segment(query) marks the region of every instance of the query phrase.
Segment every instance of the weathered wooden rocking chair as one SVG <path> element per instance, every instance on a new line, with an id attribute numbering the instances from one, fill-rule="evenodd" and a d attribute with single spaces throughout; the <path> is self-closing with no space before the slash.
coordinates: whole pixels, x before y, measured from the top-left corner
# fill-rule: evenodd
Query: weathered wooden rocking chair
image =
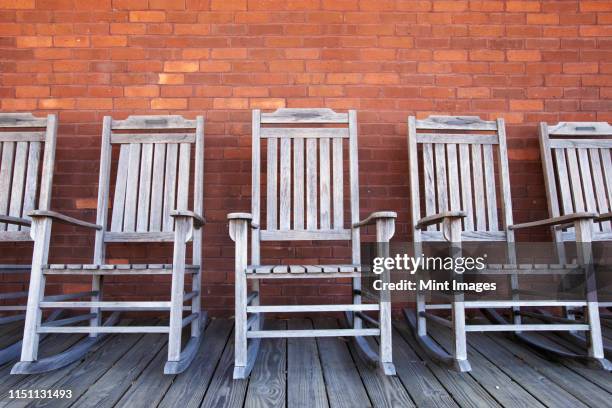
<path id="1" fill-rule="evenodd" d="M 200 304 L 201 262 L 203 193 L 204 127 L 203 117 L 187 120 L 180 116 L 131 116 L 124 120 L 113 120 L 107 115 L 103 123 L 97 214 L 96 224 L 81 221 L 52 211 L 44 210 L 31 213 L 35 242 L 21 359 L 13 368 L 12 374 L 40 373 L 62 367 L 82 357 L 101 336 L 108 333 L 165 333 L 169 334 L 168 359 L 164 369 L 165 374 L 176 374 L 186 369 L 194 357 L 199 346 L 206 315 L 202 314 Z M 96 235 L 92 265 L 47 265 L 51 227 L 53 220 L 95 230 Z M 101 301 L 104 275 L 172 275 L 171 301 Z M 105 264 L 105 244 L 120 242 L 174 242 L 173 264 L 135 264 L 121 265 Z M 92 291 L 80 295 L 91 300 L 65 302 L 67 294 L 43 298 L 46 275 L 92 275 Z M 41 359 L 37 358 L 39 336 L 44 333 L 88 333 L 88 337 L 61 354 Z M 170 311 L 170 326 L 114 326 L 119 311 Z M 41 310 L 57 308 L 87 309 L 88 313 L 67 318 L 68 322 L 88 321 L 89 325 L 60 327 L 56 324 L 41 324 Z M 115 144 L 120 146 L 110 228 L 107 224 L 112 157 L 112 148 Z M 189 183 L 192 145 L 195 145 L 195 174 L 193 182 L 193 211 L 188 210 Z M 191 323 L 191 338 L 181 352 L 182 329 Z M 186 245 L 191 239 L 193 243 L 192 265 L 186 265 Z M 184 292 L 185 274 L 192 274 L 192 290 L 188 293 Z M 105 311 L 113 312 L 103 325 L 101 313 Z M 186 301 L 191 301 L 191 306 L 183 306 Z M 184 318 L 183 311 L 191 312 Z"/>
<path id="2" fill-rule="evenodd" d="M 23 242 L 32 241 L 30 234 L 31 219 L 27 216 L 29 212 L 35 209 L 48 209 L 50 204 L 54 164 L 57 124 L 56 116 L 35 117 L 30 113 L 0 113 L 0 242 Z M 26 310 L 24 305 L 1 305 L 0 311 L 10 313 L 0 317 L 0 326 L 23 320 L 26 315 L 14 313 Z M 18 357 L 22 342 L 18 341 L 0 351 L 0 365 Z M 0 267 L 0 272 L 5 274 L 24 273 L 30 270 L 31 264 L 8 265 L 3 263 Z M 27 292 L 0 293 L 0 301 L 14 302 L 27 297 Z M 57 319 L 59 310 L 49 316 L 48 321 Z M 41 167 L 41 153 L 43 157 Z"/>
<path id="3" fill-rule="evenodd" d="M 378 242 L 388 242 L 394 233 L 395 212 L 375 212 L 363 221 L 359 221 L 359 202 L 357 128 L 356 112 L 338 113 L 328 109 L 279 109 L 272 113 L 262 113 L 258 110 L 253 110 L 252 133 L 252 213 L 233 213 L 228 215 L 230 234 L 236 246 L 235 283 L 235 356 L 234 379 L 247 378 L 254 364 L 261 338 L 293 337 L 357 336 L 355 344 L 364 356 L 368 356 L 381 366 L 386 375 L 395 375 L 391 345 L 391 311 L 388 299 L 372 304 L 361 304 L 361 290 L 360 228 L 371 223 L 376 223 Z M 341 278 L 350 276 L 353 280 L 353 303 L 345 305 L 302 305 L 270 306 L 260 305 L 258 279 Z M 352 263 L 341 265 L 262 265 L 260 261 L 260 241 L 294 241 L 299 240 L 352 240 Z M 349 329 L 305 330 L 262 330 L 262 312 L 353 312 L 350 319 L 353 327 Z M 266 144 L 267 158 L 267 209 L 265 230 L 260 225 L 260 165 L 262 140 Z M 350 186 L 351 221 L 347 229 L 344 221 L 343 152 L 348 149 Z M 362 321 L 363 311 L 379 311 L 379 323 L 377 328 L 365 328 Z M 380 353 L 376 354 L 362 336 L 380 336 Z M 252 230 L 251 245 L 251 263 L 247 263 L 247 231 Z M 253 292 L 248 293 L 248 280 L 253 283 Z M 343 125 L 332 129 L 329 124 Z"/>
<path id="4" fill-rule="evenodd" d="M 586 305 L 587 302 L 550 300 L 520 300 L 519 276 L 523 274 L 540 273 L 543 268 L 559 274 L 576 273 L 576 267 L 561 265 L 518 265 L 514 244 L 514 230 L 531 226 L 574 223 L 579 231 L 587 231 L 591 219 L 580 215 L 538 222 L 513 225 L 504 120 L 484 121 L 477 117 L 431 116 L 424 120 L 416 120 L 413 116 L 408 119 L 408 137 L 410 172 L 412 221 L 416 256 L 422 255 L 422 243 L 427 242 L 447 242 L 452 244 L 454 256 L 460 256 L 462 242 L 497 241 L 507 244 L 506 264 L 489 264 L 479 273 L 507 275 L 512 293 L 512 300 L 479 300 L 465 301 L 463 292 L 453 292 L 450 304 L 426 304 L 426 293 L 417 292 L 416 311 L 405 309 L 405 314 L 418 340 L 434 358 L 460 371 L 469 371 L 471 367 L 467 359 L 466 332 L 508 331 L 524 338 L 529 331 L 588 331 L 592 345 L 588 357 L 605 368 L 609 363 L 603 357 L 601 349 L 601 334 L 598 319 L 590 319 L 588 323 L 559 322 L 551 324 L 524 324 L 521 320 L 521 307 L 533 307 Z M 495 322 L 500 324 L 466 324 L 465 309 L 485 309 L 498 316 L 494 309 L 512 308 L 513 321 L 510 325 L 504 321 Z M 451 328 L 453 337 L 452 355 L 444 350 L 427 335 L 427 319 Z M 431 313 L 431 310 L 452 310 L 452 319 L 448 320 Z M 426 211 L 421 211 L 420 199 L 424 195 Z M 496 184 L 495 157 L 496 155 L 499 179 Z M 424 194 L 421 185 L 421 171 L 424 187 Z M 498 205 L 497 190 L 501 195 Z M 501 208 L 501 221 L 497 216 Z"/>
<path id="5" fill-rule="evenodd" d="M 560 264 L 566 264 L 569 260 L 566 251 L 566 242 L 577 245 L 579 263 L 592 263 L 592 253 L 591 242 L 612 242 L 612 229 L 610 223 L 612 216 L 612 126 L 605 122 L 561 122 L 555 125 L 540 124 L 540 145 L 550 218 L 546 224 L 551 225 Z M 609 356 L 612 351 L 612 347 L 603 345 L 599 335 L 600 327 L 599 308 L 612 307 L 612 302 L 598 302 L 597 283 L 592 271 L 586 271 L 584 287 L 587 292 L 587 301 L 577 305 L 564 305 L 564 319 L 542 310 L 527 315 L 546 321 L 576 323 L 577 314 L 584 319 L 581 323 L 590 325 L 592 332 L 588 340 L 581 331 L 574 331 L 564 334 L 577 345 L 589 347 L 589 357 L 602 358 L 602 346 Z M 584 358 L 584 355 L 570 353 L 539 343 L 536 346 L 565 357 Z M 532 225 L 541 225 L 546 221 L 537 221 Z M 532 339 L 523 337 L 527 341 L 532 343 Z"/>

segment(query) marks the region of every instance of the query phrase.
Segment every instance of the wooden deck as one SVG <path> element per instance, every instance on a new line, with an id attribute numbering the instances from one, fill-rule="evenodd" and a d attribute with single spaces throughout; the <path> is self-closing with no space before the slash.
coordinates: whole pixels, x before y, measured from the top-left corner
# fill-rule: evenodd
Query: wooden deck
<path id="1" fill-rule="evenodd" d="M 260 354 L 249 380 L 232 381 L 233 349 L 232 320 L 212 319 L 206 329 L 203 344 L 196 359 L 187 372 L 178 376 L 163 376 L 167 338 L 161 334 L 107 336 L 85 359 L 61 370 L 41 375 L 25 376 L 9 376 L 10 365 L 0 367 L 0 406 L 57 407 L 293 407 L 496 407 L 599 407 L 610 406 L 612 399 L 612 375 L 569 361 L 553 362 L 523 345 L 508 339 L 500 334 L 469 334 L 469 355 L 473 372 L 461 374 L 440 367 L 428 360 L 415 342 L 405 322 L 396 321 L 393 339 L 394 360 L 398 373 L 397 377 L 386 377 L 364 365 L 349 342 L 336 338 L 263 340 Z M 8 393 L 12 389 L 71 389 L 73 396 L 70 400 L 10 400 Z M 309 320 L 267 320 L 267 328 L 331 328 L 338 325 L 338 321 L 331 319 Z M 42 354 L 60 352 L 80 338 L 73 335 L 47 337 L 42 344 Z M 431 325 L 433 337 L 445 348 L 450 347 L 448 330 Z M 19 335 L 19 326 L 3 329 L 0 339 L 0 347 Z M 554 334 L 549 334 L 549 340 L 572 347 Z M 612 339 L 612 331 L 606 327 L 606 336 Z"/>

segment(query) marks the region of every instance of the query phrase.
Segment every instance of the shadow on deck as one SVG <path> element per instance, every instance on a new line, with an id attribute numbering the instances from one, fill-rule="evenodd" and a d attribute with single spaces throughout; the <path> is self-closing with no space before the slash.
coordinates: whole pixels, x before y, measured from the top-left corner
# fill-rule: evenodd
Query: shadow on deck
<path id="1" fill-rule="evenodd" d="M 186 372 L 178 376 L 163 375 L 167 337 L 157 334 L 108 336 L 84 359 L 63 369 L 41 375 L 23 376 L 9 376 L 10 364 L 0 367 L 0 406 L 57 407 L 275 407 L 409 407 L 413 406 L 472 407 L 560 407 L 609 406 L 612 399 L 612 375 L 571 361 L 554 361 L 498 333 L 487 334 L 469 333 L 469 352 L 473 372 L 460 374 L 440 367 L 428 360 L 413 338 L 404 321 L 395 322 L 394 338 L 394 359 L 398 377 L 386 377 L 381 373 L 368 367 L 361 361 L 350 342 L 336 338 L 263 340 L 258 360 L 249 380 L 232 381 L 233 361 L 233 320 L 212 319 L 206 329 L 203 343 L 195 360 Z M 267 320 L 268 328 L 304 329 L 313 327 L 330 328 L 339 323 L 332 319 Z M 72 399 L 10 399 L 8 390 L 72 390 Z M 41 344 L 41 354 L 61 352 L 80 338 L 73 335 L 52 335 Z M 450 332 L 431 324 L 431 334 L 442 347 L 450 348 Z M 0 347 L 20 335 L 19 326 L 8 326 L 0 334 Z M 546 334 L 550 339 L 572 350 L 572 345 L 553 334 Z M 612 331 L 606 327 L 605 335 L 612 340 Z"/>

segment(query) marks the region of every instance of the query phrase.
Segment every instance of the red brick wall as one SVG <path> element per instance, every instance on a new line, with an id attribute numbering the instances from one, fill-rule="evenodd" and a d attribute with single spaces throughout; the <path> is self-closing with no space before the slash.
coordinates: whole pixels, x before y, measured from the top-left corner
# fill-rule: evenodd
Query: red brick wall
<path id="1" fill-rule="evenodd" d="M 543 120 L 612 120 L 612 1 L 539 1 L 239 0 L 0 0 L 0 109 L 59 113 L 60 123 L 53 208 L 82 218 L 94 220 L 101 119 L 106 113 L 121 118 L 133 113 L 206 115 L 205 211 L 209 222 L 205 230 L 205 305 L 214 312 L 231 312 L 233 248 L 226 231 L 225 213 L 250 208 L 250 108 L 325 107 L 357 110 L 360 125 L 362 213 L 387 207 L 399 212 L 397 239 L 408 239 L 408 207 L 406 119 L 409 114 L 476 114 L 488 119 L 502 115 L 508 124 L 515 219 L 522 221 L 547 214 L 537 147 L 536 122 Z M 334 301 L 347 294 L 346 288 L 330 282 L 297 287 L 276 285 L 264 287 L 264 294 L 276 301 L 315 301 L 323 295 Z M 89 262 L 92 238 L 60 226 L 56 230 L 54 260 Z M 347 248 L 322 246 L 269 250 L 276 257 L 332 258 L 349 253 Z M 167 295 L 167 286 L 134 280 L 113 285 L 113 292 Z M 163 254 L 159 250 L 142 246 L 134 250 L 114 248 L 110 255 L 117 260 L 142 259 Z M 70 290 L 84 285 L 77 281 Z"/>

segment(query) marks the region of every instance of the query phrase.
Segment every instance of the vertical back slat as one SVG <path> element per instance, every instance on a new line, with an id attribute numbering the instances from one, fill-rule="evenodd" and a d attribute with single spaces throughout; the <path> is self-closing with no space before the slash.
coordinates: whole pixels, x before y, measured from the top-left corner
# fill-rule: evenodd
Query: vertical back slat
<path id="1" fill-rule="evenodd" d="M 140 170 L 140 176 L 138 194 L 137 217 L 137 222 L 136 231 L 140 232 L 144 232 L 148 231 L 150 210 L 151 196 L 152 167 L 153 161 L 153 144 L 142 144 L 142 154 Z"/>
<path id="2" fill-rule="evenodd" d="M 21 217 L 23 201 L 24 187 L 27 164 L 28 142 L 17 142 L 14 160 L 14 166 L 11 190 L 11 195 L 8 215 L 16 217 Z M 7 225 L 7 230 L 12 231 L 17 231 L 20 227 L 12 223 Z"/>
<path id="3" fill-rule="evenodd" d="M 333 229 L 342 229 L 344 224 L 344 213 L 343 202 L 344 198 L 343 187 L 343 142 L 341 138 L 335 138 L 332 142 L 332 162 L 333 172 L 332 176 L 333 182 Z"/>
<path id="4" fill-rule="evenodd" d="M 166 149 L 166 165 L 165 172 L 164 197 L 162 227 L 164 232 L 168 232 L 173 231 L 174 227 L 173 219 L 170 216 L 170 212 L 174 210 L 176 205 L 176 189 L 177 171 L 178 149 L 178 144 L 169 144 Z"/>
<path id="5" fill-rule="evenodd" d="M 141 144 L 137 143 L 134 143 L 129 145 L 129 157 L 127 177 L 126 197 L 125 204 L 124 221 L 123 232 L 134 232 L 136 223 L 136 215 L 138 195 L 138 189 L 140 166 Z"/>
<path id="6" fill-rule="evenodd" d="M 459 171 L 457 161 L 457 144 L 448 144 L 447 147 L 448 179 L 449 187 L 449 201 L 451 210 L 461 210 L 461 191 L 459 185 Z"/>
<path id="7" fill-rule="evenodd" d="M 111 227 L 111 231 L 115 232 L 119 232 L 123 230 L 123 222 L 125 206 L 126 192 L 129 157 L 130 147 L 127 145 L 121 145 L 117 170 L 116 180 L 113 204 Z"/>
<path id="8" fill-rule="evenodd" d="M 474 221 L 472 199 L 472 186 L 471 179 L 470 158 L 469 145 L 465 144 L 459 144 L 459 154 L 461 177 L 462 210 L 466 212 L 467 216 L 464 220 L 464 229 L 469 231 L 474 229 Z"/>
<path id="9" fill-rule="evenodd" d="M 496 195 L 496 187 L 494 169 L 494 159 L 491 145 L 483 145 L 483 159 L 485 178 L 485 183 L 487 207 L 488 229 L 490 231 L 499 231 L 498 215 L 497 213 L 498 209 Z"/>
<path id="10" fill-rule="evenodd" d="M 590 212 L 597 213 L 597 207 L 595 199 L 595 195 L 593 189 L 592 173 L 590 167 L 589 155 L 587 149 L 581 148 L 577 150 L 579 162 L 580 173 L 584 194 L 586 211 Z M 595 231 L 600 231 L 600 226 L 597 222 L 593 224 Z"/>
<path id="11" fill-rule="evenodd" d="M 597 213 L 603 214 L 610 211 L 607 198 L 606 189 L 604 182 L 599 151 L 600 149 L 592 148 L 588 150 L 592 168 L 592 172 L 594 188 L 594 192 L 596 197 L 597 207 Z M 600 223 L 600 229 L 603 231 L 609 231 L 611 230 L 609 221 Z"/>
<path id="12" fill-rule="evenodd" d="M 573 207 L 571 191 L 570 190 L 569 177 L 564 149 L 556 148 L 554 151 L 557 169 L 557 173 L 559 188 L 561 196 L 562 206 L 563 210 L 563 214 L 569 214 L 573 212 Z M 554 197 L 555 201 L 558 197 Z"/>
<path id="13" fill-rule="evenodd" d="M 434 162 L 433 147 L 431 143 L 423 144 L 423 159 L 424 173 L 425 195 L 425 203 L 426 215 L 432 215 L 436 213 L 436 191 L 434 167 Z M 435 226 L 429 225 L 426 230 L 436 230 Z"/>
<path id="14" fill-rule="evenodd" d="M 306 205 L 307 215 L 307 230 L 317 230 L 317 192 L 318 188 L 317 177 L 317 139 L 311 138 L 306 138 L 306 191 L 307 201 Z"/>
<path id="15" fill-rule="evenodd" d="M 171 210 L 188 210 L 189 186 L 190 175 L 191 153 L 191 144 L 187 143 L 181 143 L 179 149 L 179 161 L 178 165 L 179 169 L 176 204 L 176 208 Z"/>
<path id="16" fill-rule="evenodd" d="M 277 139 L 273 138 L 269 138 L 267 146 L 267 194 L 266 198 L 267 208 L 267 217 L 266 228 L 269 230 L 277 230 L 277 174 L 278 170 L 277 157 L 277 153 L 278 149 L 277 144 Z"/>
<path id="17" fill-rule="evenodd" d="M 435 161 L 436 189 L 438 199 L 437 206 L 437 211 L 440 213 L 444 212 L 448 210 L 448 186 L 445 147 L 443 144 L 434 144 Z"/>
<path id="18" fill-rule="evenodd" d="M 2 148 L 2 157 L 0 165 L 0 214 L 6 215 L 8 214 L 8 210 L 10 198 L 10 191 L 13 168 L 13 163 L 15 146 L 15 142 L 4 142 Z M 0 223 L 0 231 L 5 231 L 8 226 L 4 223 Z"/>
<path id="19" fill-rule="evenodd" d="M 360 217 L 359 204 L 360 200 L 359 191 L 358 151 L 357 130 L 357 112 L 354 110 L 349 110 L 348 114 L 349 118 L 349 158 L 350 190 L 351 216 L 351 226 L 358 222 Z M 361 264 L 360 229 L 352 230 L 351 238 L 352 252 L 352 264 Z M 358 278 L 353 280 L 353 291 L 361 290 L 361 282 Z M 356 295 L 355 300 L 360 301 L 360 296 Z"/>
<path id="20" fill-rule="evenodd" d="M 604 180 L 607 192 L 607 197 L 608 207 L 612 212 L 612 165 L 611 154 L 610 149 L 600 149 L 601 162 L 603 169 L 604 176 Z"/>
<path id="21" fill-rule="evenodd" d="M 38 187 L 38 175 L 40 163 L 41 142 L 30 142 L 29 145 L 28 161 L 24 195 L 23 212 L 23 217 L 27 218 L 28 213 L 36 208 L 36 195 Z M 21 231 L 28 231 L 29 227 L 21 227 Z"/>
<path id="22" fill-rule="evenodd" d="M 155 144 L 154 147 L 153 170 L 151 193 L 151 202 L 150 217 L 149 230 L 153 232 L 160 232 L 162 228 L 163 198 L 164 190 L 164 178 L 165 164 L 166 144 Z"/>
<path id="23" fill-rule="evenodd" d="M 295 138 L 293 141 L 293 186 L 294 184 L 293 193 L 294 194 L 293 201 L 294 211 L 293 215 L 294 229 L 300 230 L 304 230 L 304 148 L 304 140 L 301 138 Z"/>
<path id="24" fill-rule="evenodd" d="M 291 196 L 292 192 L 291 183 L 292 174 L 291 173 L 291 138 L 282 138 L 280 142 L 280 211 L 279 215 L 280 219 L 279 223 L 281 230 L 289 230 L 291 227 Z"/>
<path id="25" fill-rule="evenodd" d="M 320 148 L 319 152 L 320 158 L 319 162 L 320 166 L 320 229 L 331 229 L 331 204 L 330 193 L 331 187 L 330 164 L 330 142 L 329 138 L 320 138 Z"/>
<path id="26" fill-rule="evenodd" d="M 572 148 L 568 148 L 566 151 L 570 178 L 571 188 L 571 194 L 573 198 L 575 212 L 582 212 L 585 210 L 580 172 L 577 159 L 576 149 Z"/>
<path id="27" fill-rule="evenodd" d="M 486 220 L 484 200 L 485 194 L 483 179 L 482 157 L 481 152 L 481 145 L 474 144 L 471 146 L 472 150 L 472 163 L 473 167 L 472 169 L 474 185 L 475 221 L 476 231 L 486 231 Z"/>

